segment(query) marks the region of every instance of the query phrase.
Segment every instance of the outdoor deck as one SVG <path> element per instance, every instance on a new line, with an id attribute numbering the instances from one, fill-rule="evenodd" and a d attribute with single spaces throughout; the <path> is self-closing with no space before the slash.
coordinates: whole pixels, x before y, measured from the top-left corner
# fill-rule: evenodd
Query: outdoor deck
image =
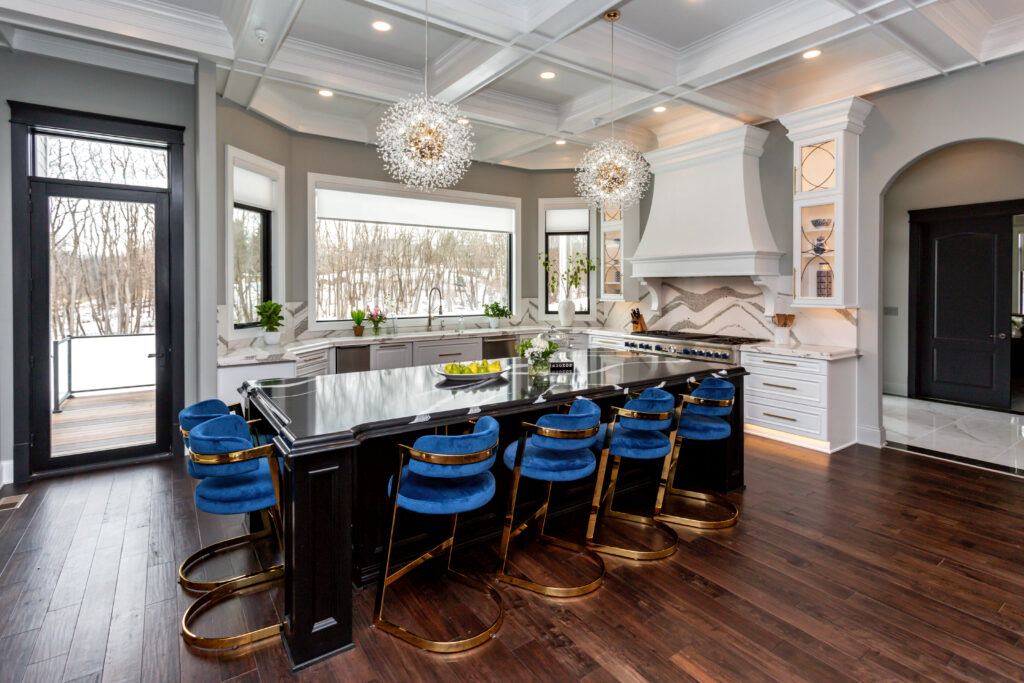
<path id="1" fill-rule="evenodd" d="M 69 398 L 62 403 L 62 411 L 51 416 L 52 456 L 56 457 L 86 452 L 99 451 L 153 442 L 155 435 L 155 391 L 151 388 L 126 392 L 83 393 Z"/>

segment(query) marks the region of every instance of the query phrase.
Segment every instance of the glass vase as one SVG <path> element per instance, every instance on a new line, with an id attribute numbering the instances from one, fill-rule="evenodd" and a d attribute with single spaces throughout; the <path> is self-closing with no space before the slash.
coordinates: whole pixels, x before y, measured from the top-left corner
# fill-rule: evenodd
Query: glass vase
<path id="1" fill-rule="evenodd" d="M 528 374 L 531 376 L 546 375 L 549 373 L 550 365 L 549 359 L 536 359 L 528 363 Z"/>
<path id="2" fill-rule="evenodd" d="M 378 336 L 381 332 L 381 328 L 379 324 L 377 324 L 372 327 L 373 335 Z"/>

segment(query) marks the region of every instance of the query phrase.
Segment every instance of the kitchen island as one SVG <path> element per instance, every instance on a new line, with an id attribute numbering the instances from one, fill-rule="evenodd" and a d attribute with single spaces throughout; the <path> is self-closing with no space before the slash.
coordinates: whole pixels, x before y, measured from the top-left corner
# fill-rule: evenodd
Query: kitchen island
<path id="1" fill-rule="evenodd" d="M 592 349 L 566 353 L 575 366 L 571 373 L 531 376 L 520 358 L 501 361 L 509 370 L 502 378 L 457 384 L 443 379 L 431 365 L 295 379 L 248 381 L 243 389 L 250 418 L 259 417 L 284 460 L 283 494 L 285 582 L 285 646 L 296 669 L 352 646 L 352 588 L 368 585 L 379 572 L 389 510 L 386 484 L 393 471 L 399 443 L 411 444 L 420 435 L 448 429 L 456 433 L 469 427 L 468 420 L 483 415 L 495 416 L 501 427 L 500 448 L 518 438 L 521 421 L 533 421 L 582 395 L 595 401 L 604 409 L 625 403 L 629 393 L 656 386 L 681 394 L 689 383 L 714 374 L 736 383 L 738 400 L 731 416 L 732 436 L 714 449 L 686 459 L 690 466 L 678 468 L 677 486 L 707 488 L 724 493 L 742 486 L 743 368 L 632 352 Z M 458 545 L 486 542 L 499 537 L 510 475 L 499 462 L 493 470 L 499 488 L 490 504 L 460 519 Z M 393 552 L 399 561 L 415 556 L 444 531 L 428 516 L 399 517 Z M 617 487 L 621 493 L 655 491 L 661 464 L 648 462 L 624 470 Z M 569 486 L 557 496 L 559 507 L 551 507 L 551 518 L 589 505 L 594 483 L 591 478 Z M 517 502 L 524 508 L 537 505 L 542 491 L 523 490 Z"/>

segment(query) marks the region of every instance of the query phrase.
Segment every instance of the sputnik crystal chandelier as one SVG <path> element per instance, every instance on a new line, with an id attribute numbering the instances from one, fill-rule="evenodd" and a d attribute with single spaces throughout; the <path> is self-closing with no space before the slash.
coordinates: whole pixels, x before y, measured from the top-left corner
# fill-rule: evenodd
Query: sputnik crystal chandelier
<path id="1" fill-rule="evenodd" d="M 474 146 L 471 126 L 455 105 L 430 96 L 428 88 L 429 57 L 428 46 L 429 0 L 425 0 L 424 83 L 423 93 L 411 96 L 392 105 L 384 115 L 377 129 L 378 151 L 386 170 L 393 178 L 409 187 L 424 191 L 450 187 L 460 180 L 470 165 Z"/>
<path id="2" fill-rule="evenodd" d="M 650 176 L 650 165 L 638 149 L 628 141 L 615 139 L 614 106 L 614 23 L 622 16 L 618 10 L 608 10 L 603 17 L 611 25 L 610 119 L 611 118 L 611 137 L 598 143 L 582 156 L 576 169 L 575 182 L 577 193 L 597 209 L 625 209 L 635 204 L 642 198 L 648 187 Z"/>

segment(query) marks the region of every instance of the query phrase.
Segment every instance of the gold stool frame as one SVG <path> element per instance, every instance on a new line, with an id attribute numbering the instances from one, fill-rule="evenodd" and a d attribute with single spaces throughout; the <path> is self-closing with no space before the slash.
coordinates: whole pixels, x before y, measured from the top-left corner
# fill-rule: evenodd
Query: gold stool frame
<path id="1" fill-rule="evenodd" d="M 407 457 L 428 463 L 454 465 L 481 462 L 490 458 L 497 448 L 496 444 L 490 448 L 472 454 L 454 455 L 438 454 L 421 451 L 405 445 L 399 445 L 398 465 L 392 481 L 392 517 L 384 563 L 380 573 L 374 609 L 373 626 L 402 640 L 427 651 L 439 653 L 454 653 L 468 650 L 487 642 L 499 629 L 503 620 L 504 610 L 501 597 L 495 589 L 485 582 L 462 574 L 451 569 L 451 560 L 458 517 L 457 513 L 452 515 L 451 533 L 444 541 L 408 563 L 400 569 L 390 574 L 391 555 L 398 508 L 398 498 L 403 470 Z M 498 614 L 495 620 L 483 630 L 467 638 L 444 641 L 434 640 L 415 633 L 383 617 L 384 601 L 387 588 L 417 567 L 442 553 L 446 554 L 445 578 L 450 578 L 478 592 L 488 595 L 498 607 Z"/>
<path id="2" fill-rule="evenodd" d="M 276 502 L 273 507 L 263 511 L 265 527 L 262 531 L 214 543 L 190 555 L 179 567 L 179 580 L 186 589 L 205 591 L 185 611 L 181 620 L 181 633 L 183 641 L 191 647 L 207 650 L 228 650 L 280 634 L 285 626 L 282 622 L 237 635 L 212 637 L 197 635 L 190 627 L 198 616 L 216 604 L 249 590 L 257 588 L 283 578 L 284 574 L 283 564 L 229 579 L 212 582 L 203 582 L 187 579 L 185 573 L 197 562 L 224 550 L 267 537 L 273 533 L 282 547 L 283 527 L 281 513 L 281 474 L 276 453 L 272 443 L 240 451 L 217 454 L 200 454 L 188 448 L 188 456 L 198 465 L 219 465 L 267 457 L 275 494 Z M 188 437 L 188 431 L 182 430 L 183 437 Z M 249 420 L 250 427 L 259 420 Z M 192 588 L 192 586 L 209 586 L 209 588 Z"/>
<path id="3" fill-rule="evenodd" d="M 655 508 L 654 518 L 661 521 L 688 527 L 709 530 L 728 528 L 736 524 L 739 516 L 739 510 L 734 504 L 722 495 L 710 491 L 696 490 L 687 490 L 676 488 L 671 485 L 674 480 L 684 438 L 677 436 L 674 440 L 674 446 L 671 464 L 667 466 L 660 481 Z M 661 512 L 667 499 L 678 498 L 700 502 L 707 506 L 715 506 L 726 511 L 726 519 L 716 520 L 708 520 Z M 683 403 L 688 404 L 715 407 L 731 407 L 736 399 L 711 399 L 684 394 L 682 397 Z"/>
<path id="4" fill-rule="evenodd" d="M 634 560 L 647 561 L 670 557 L 678 548 L 678 536 L 673 529 L 654 517 L 630 514 L 612 509 L 621 456 L 610 456 L 610 448 L 616 423 L 621 417 L 653 421 L 670 419 L 670 451 L 664 458 L 662 478 L 666 476 L 675 448 L 676 435 L 682 403 L 678 401 L 673 410 L 664 412 L 638 411 L 615 406 L 611 407 L 612 419 L 608 424 L 602 451 L 586 534 L 586 546 L 594 551 Z M 656 550 L 642 550 L 599 543 L 594 540 L 599 517 L 617 519 L 658 529 L 672 541 L 667 545 Z M 609 458 L 613 457 L 609 485 L 602 495 L 602 488 Z"/>
<path id="5" fill-rule="evenodd" d="M 605 567 L 602 559 L 586 546 L 548 535 L 544 531 L 551 495 L 553 482 L 547 482 L 545 501 L 539 509 L 532 514 L 513 530 L 515 505 L 521 476 L 521 470 L 530 431 L 541 436 L 560 439 L 578 439 L 593 436 L 599 431 L 599 426 L 582 430 L 564 430 L 541 427 L 532 423 L 522 422 L 523 433 L 519 437 L 513 471 L 513 478 L 509 496 L 500 549 L 500 567 L 496 577 L 499 581 L 535 592 L 544 596 L 563 598 L 580 596 L 593 592 L 602 585 L 605 574 Z M 529 579 L 508 574 L 506 570 L 510 544 L 536 520 L 536 540 L 544 544 L 584 554 L 599 567 L 600 572 L 597 578 L 583 585 L 566 587 L 545 585 Z"/>

